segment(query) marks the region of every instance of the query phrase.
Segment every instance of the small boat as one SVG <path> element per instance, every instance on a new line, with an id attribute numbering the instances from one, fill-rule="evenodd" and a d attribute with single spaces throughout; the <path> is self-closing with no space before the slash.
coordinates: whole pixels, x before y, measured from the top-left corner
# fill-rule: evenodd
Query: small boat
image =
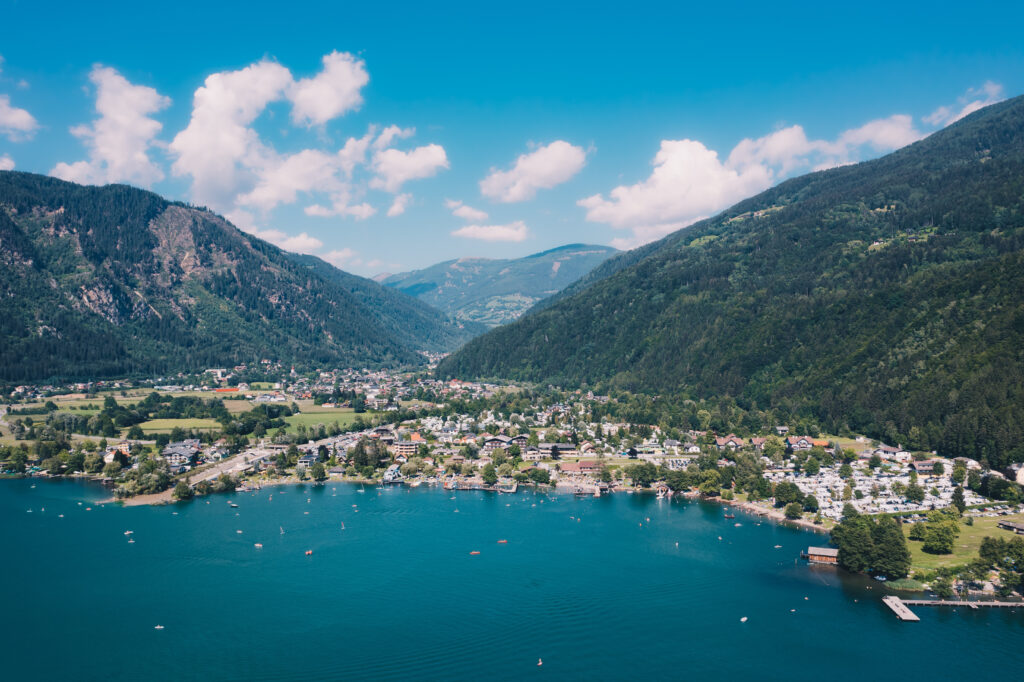
<path id="1" fill-rule="evenodd" d="M 135 542 L 135 540 L 133 539 L 129 539 L 128 543 L 130 544 L 134 544 Z"/>
<path id="2" fill-rule="evenodd" d="M 255 549 L 262 549 L 263 547 L 264 546 L 260 543 L 255 543 L 254 545 Z"/>
<path id="3" fill-rule="evenodd" d="M 741 624 L 747 622 L 748 619 L 749 618 L 745 616 L 740 619 Z"/>
<path id="4" fill-rule="evenodd" d="M 133 532 L 132 530 L 128 530 L 124 532 L 125 537 L 126 536 L 129 536 L 133 534 Z"/>
<path id="5" fill-rule="evenodd" d="M 233 508 L 238 508 L 238 505 L 235 503 L 231 502 L 227 503 Z"/>
<path id="6" fill-rule="evenodd" d="M 238 534 L 242 534 L 243 531 L 240 529 L 238 530 L 236 530 L 237 535 Z"/>
<path id="7" fill-rule="evenodd" d="M 777 544 L 773 547 L 777 549 L 782 547 L 782 546 Z"/>
<path id="8" fill-rule="evenodd" d="M 284 535 L 283 534 L 286 532 L 283 529 L 283 527 L 280 527 L 280 534 Z"/>
<path id="9" fill-rule="evenodd" d="M 311 550 L 306 550 L 305 555 L 307 556 L 311 556 L 313 553 L 313 551 Z"/>
<path id="10" fill-rule="evenodd" d="M 734 524 L 734 527 L 740 527 L 742 524 L 738 522 Z"/>
<path id="11" fill-rule="evenodd" d="M 508 541 L 504 539 L 502 539 L 497 541 L 498 544 L 507 544 Z"/>
<path id="12" fill-rule="evenodd" d="M 539 658 L 538 661 L 537 666 L 542 666 L 543 664 L 542 659 Z"/>
<path id="13" fill-rule="evenodd" d="M 153 629 L 159 630 L 163 630 L 165 626 L 161 625 L 157 625 L 153 627 L 155 628 Z"/>
<path id="14" fill-rule="evenodd" d="M 471 550 L 470 555 L 479 555 L 482 553 L 479 551 L 472 551 Z"/>
<path id="15" fill-rule="evenodd" d="M 734 519 L 736 515 L 727 513 L 723 515 L 725 519 Z"/>

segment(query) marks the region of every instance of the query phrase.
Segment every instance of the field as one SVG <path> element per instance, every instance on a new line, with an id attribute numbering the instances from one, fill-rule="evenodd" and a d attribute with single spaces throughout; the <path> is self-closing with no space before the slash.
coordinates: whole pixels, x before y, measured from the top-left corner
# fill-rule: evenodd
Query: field
<path id="1" fill-rule="evenodd" d="M 220 430 L 221 426 L 216 420 L 210 419 L 197 419 L 155 419 L 144 422 L 139 425 L 143 432 L 149 435 L 159 433 L 168 433 L 176 427 L 186 430 Z"/>
<path id="2" fill-rule="evenodd" d="M 911 552 L 913 569 L 918 570 L 933 570 L 939 567 L 961 565 L 967 563 L 977 556 L 983 538 L 987 536 L 1010 538 L 1013 534 L 996 526 L 999 521 L 1007 521 L 1024 522 L 1024 513 L 997 517 L 975 517 L 973 526 L 961 524 L 961 531 L 954 544 L 954 552 L 949 555 L 933 555 L 921 551 L 922 541 L 907 540 Z M 904 533 L 909 535 L 909 524 L 903 524 Z"/>
<path id="3" fill-rule="evenodd" d="M 303 411 L 299 414 L 284 418 L 288 425 L 286 431 L 290 433 L 295 431 L 300 424 L 308 428 L 322 424 L 327 427 L 337 421 L 340 426 L 344 427 L 354 422 L 358 416 L 352 409 L 344 408 L 324 408 L 317 406 L 303 407 Z M 366 413 L 363 418 L 368 419 L 373 415 Z"/>

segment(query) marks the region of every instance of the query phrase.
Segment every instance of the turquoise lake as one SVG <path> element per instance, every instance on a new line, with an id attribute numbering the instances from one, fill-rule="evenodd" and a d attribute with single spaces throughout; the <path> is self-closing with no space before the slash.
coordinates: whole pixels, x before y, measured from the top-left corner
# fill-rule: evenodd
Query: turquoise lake
<path id="1" fill-rule="evenodd" d="M 267 488 L 255 493 L 214 496 L 172 506 L 124 508 L 97 504 L 106 491 L 76 482 L 0 480 L 0 545 L 3 549 L 0 654 L 4 680 L 245 680 L 410 679 L 464 680 L 687 678 L 821 680 L 996 678 L 1024 665 L 1024 612 L 916 608 L 920 623 L 900 623 L 880 601 L 885 589 L 879 583 L 796 561 L 801 548 L 824 541 L 820 535 L 763 522 L 740 513 L 728 521 L 719 505 L 622 494 L 597 499 L 528 491 L 513 495 L 395 487 L 383 490 L 343 484 Z"/>

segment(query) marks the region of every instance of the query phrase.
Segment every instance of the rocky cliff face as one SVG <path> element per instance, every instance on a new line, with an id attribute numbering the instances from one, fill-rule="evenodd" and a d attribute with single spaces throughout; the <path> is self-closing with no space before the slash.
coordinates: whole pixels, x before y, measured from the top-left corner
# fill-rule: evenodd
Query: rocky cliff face
<path id="1" fill-rule="evenodd" d="M 471 332 L 425 304 L 366 280 L 342 273 L 360 286 L 360 296 L 330 277 L 330 270 L 312 271 L 275 247 L 242 232 L 216 214 L 167 201 L 151 193 L 123 186 L 85 187 L 33 174 L 5 172 L 0 173 L 0 342 L 0 380 L 27 380 L 60 377 L 163 372 L 268 359 L 297 364 L 363 365 L 417 363 L 423 359 L 418 350 L 450 350 L 471 336 Z M 401 333 L 410 326 L 416 333 Z"/>

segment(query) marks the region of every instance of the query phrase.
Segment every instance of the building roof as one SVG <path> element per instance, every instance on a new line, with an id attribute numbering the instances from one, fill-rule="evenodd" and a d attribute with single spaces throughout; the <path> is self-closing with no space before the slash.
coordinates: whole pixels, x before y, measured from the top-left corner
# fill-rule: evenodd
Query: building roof
<path id="1" fill-rule="evenodd" d="M 807 554 L 810 555 L 821 556 L 838 557 L 838 549 L 832 548 L 816 547 L 812 546 L 808 547 Z"/>

